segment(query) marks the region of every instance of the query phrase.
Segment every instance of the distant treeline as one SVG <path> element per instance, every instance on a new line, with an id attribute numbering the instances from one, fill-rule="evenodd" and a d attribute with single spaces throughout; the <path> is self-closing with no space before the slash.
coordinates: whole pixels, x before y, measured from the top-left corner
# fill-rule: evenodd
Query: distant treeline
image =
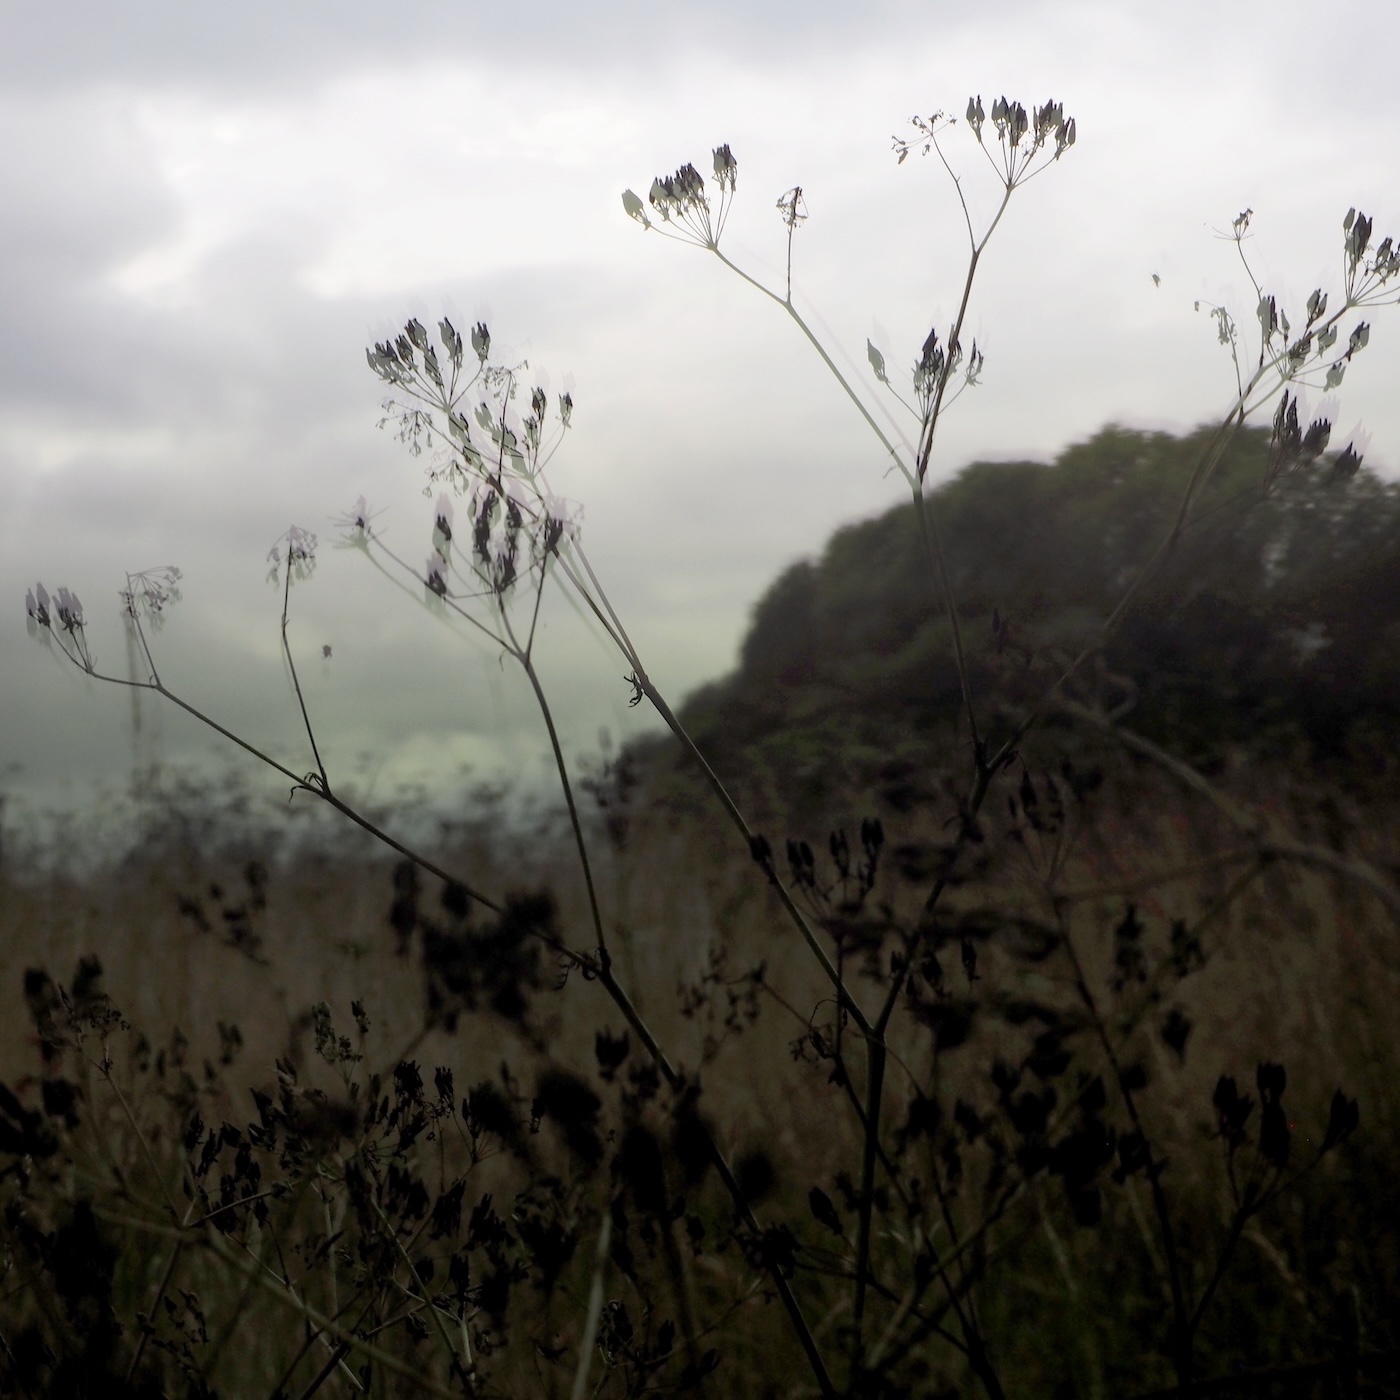
<path id="1" fill-rule="evenodd" d="M 1395 764 L 1393 729 L 1400 706 L 1400 487 L 1363 470 L 1347 478 L 1331 455 L 1267 482 L 1270 446 L 1267 429 L 1241 430 L 1194 507 L 1190 526 L 1097 659 L 1074 684 L 1073 695 L 1109 706 L 1130 705 L 1133 726 L 1206 763 L 1225 748 L 1245 749 L 1261 760 L 1298 755 L 1376 773 Z M 1210 435 L 1204 430 L 1182 438 L 1110 427 L 1046 465 L 1029 462 L 975 463 L 933 492 L 931 501 L 958 601 L 975 696 L 991 728 L 1014 722 L 1068 658 L 1101 635 L 1103 623 L 1167 534 Z M 960 699 L 950 634 L 911 503 L 835 533 L 817 562 L 800 562 L 781 575 L 757 605 L 736 674 L 693 695 L 682 717 L 725 768 L 776 744 L 803 771 L 887 751 L 896 735 L 955 741 Z"/>

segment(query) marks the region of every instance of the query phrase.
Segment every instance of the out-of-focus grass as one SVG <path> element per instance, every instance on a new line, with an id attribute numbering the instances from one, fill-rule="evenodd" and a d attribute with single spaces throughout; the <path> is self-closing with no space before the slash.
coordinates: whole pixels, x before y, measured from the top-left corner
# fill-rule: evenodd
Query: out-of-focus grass
<path id="1" fill-rule="evenodd" d="M 1360 1344 L 1395 1344 L 1383 1314 L 1385 1289 L 1400 1278 L 1394 1208 L 1381 1195 L 1400 1140 L 1400 1043 L 1388 1032 L 1400 989 L 1400 935 L 1377 899 L 1333 873 L 1276 864 L 1198 931 L 1202 962 L 1157 1006 L 1137 984 L 1113 997 L 1115 931 L 1132 899 L 1149 967 L 1167 953 L 1173 920 L 1197 921 L 1231 886 L 1230 867 L 1141 887 L 1145 875 L 1198 865 L 1236 839 L 1226 822 L 1156 771 L 1120 761 L 1070 824 L 1066 852 L 1047 882 L 1049 844 L 1011 836 L 1008 819 L 988 818 L 980 875 L 948 898 L 949 920 L 986 910 L 1047 920 L 1058 904 L 1104 1006 L 1145 1006 L 1141 1033 L 1128 1043 L 1148 1073 L 1144 1101 L 1200 1285 L 1229 1208 L 1209 1103 L 1222 1072 L 1249 1083 L 1259 1060 L 1287 1060 L 1289 1106 L 1301 1155 L 1326 1124 L 1328 1096 L 1339 1083 L 1360 1101 L 1362 1129 L 1344 1161 L 1331 1160 L 1249 1231 L 1200 1347 L 1205 1374 L 1247 1358 L 1276 1365 L 1309 1337 L 1353 1330 Z M 354 836 L 285 856 L 252 830 L 221 844 L 198 823 L 169 822 L 120 863 L 83 875 L 0 868 L 0 1080 L 15 1082 L 40 1069 L 18 995 L 24 968 L 42 964 L 64 974 L 84 952 L 100 956 L 114 1002 L 158 1045 L 179 1025 L 191 1042 L 190 1064 L 217 1059 L 236 1023 L 243 1048 L 227 1069 L 230 1119 L 249 1116 L 248 1086 L 268 1083 L 275 1056 L 306 1065 L 315 1002 L 346 1018 L 353 997 L 366 1003 L 384 1069 L 409 1045 L 424 1064 L 453 1064 L 461 1083 L 537 1052 L 589 1073 L 596 1027 L 622 1029 L 599 990 L 578 978 L 537 996 L 529 1033 L 484 1014 L 419 1040 L 424 992 L 418 956 L 399 953 L 390 923 L 394 863 Z M 765 1157 L 776 1176 L 763 1205 L 780 1218 L 803 1217 L 806 1192 L 858 1156 L 859 1131 L 839 1084 L 793 1052 L 810 1024 L 830 1019 L 827 994 L 748 858 L 688 783 L 657 760 L 632 798 L 624 841 L 595 826 L 603 902 L 622 976 L 675 1062 L 703 1075 L 706 1109 L 730 1158 Z M 1111 1197 L 1100 1231 L 1077 1232 L 1055 1182 L 1040 1182 L 999 1230 L 984 1289 L 984 1331 L 1000 1340 L 1002 1372 L 1026 1394 L 1124 1395 L 1170 1383 L 1168 1367 L 1142 1369 L 1167 1305 L 1143 1182 L 1131 1179 Z M 483 809 L 441 834 L 434 856 L 492 890 L 549 886 L 574 939 L 587 912 L 563 830 L 543 817 L 524 830 Z M 1381 870 L 1397 868 L 1396 825 L 1390 810 L 1355 810 L 1284 771 L 1241 768 L 1217 779 L 1236 798 L 1283 818 L 1297 837 L 1363 855 Z M 938 840 L 948 816 L 934 796 L 897 813 L 885 805 L 891 848 L 881 889 L 893 906 L 908 908 L 926 886 L 926 848 Z M 1073 990 L 1058 958 L 1033 968 L 1002 950 L 995 932 L 979 948 L 978 1000 L 1023 999 L 1073 1006 Z M 727 1393 L 772 1395 L 773 1311 L 749 1304 L 725 1324 Z M 979 1016 L 965 1042 L 941 1056 L 934 1075 L 945 1101 L 974 1090 L 1015 1037 L 1002 1021 Z M 881 804 L 875 793 L 852 794 L 833 812 L 787 811 L 776 788 L 750 794 L 766 830 L 818 840 Z M 915 1095 L 909 1075 L 929 1076 L 928 1033 L 897 1019 L 886 1122 L 897 1128 Z M 709 1256 L 694 1265 L 698 1297 L 716 1307 L 737 1285 L 732 1262 Z M 1171 1007 L 1192 1023 L 1182 1057 L 1158 1033 Z M 1063 1338 L 1053 1349 L 1019 1322 L 1032 1315 Z M 955 996 L 967 991 L 960 969 L 946 968 Z M 1334 1318 L 1340 1295 L 1351 1296 L 1352 1319 Z"/>

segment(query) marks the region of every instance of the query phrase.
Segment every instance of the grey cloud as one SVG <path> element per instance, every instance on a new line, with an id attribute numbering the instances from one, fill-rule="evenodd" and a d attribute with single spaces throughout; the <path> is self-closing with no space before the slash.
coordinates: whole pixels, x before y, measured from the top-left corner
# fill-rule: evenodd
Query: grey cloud
<path id="1" fill-rule="evenodd" d="M 120 112 L 101 101 L 58 102 L 48 98 L 23 99 L 11 93 L 0 107 L 0 321 L 0 403 L 51 406 L 56 398 L 87 411 L 110 411 L 116 407 L 111 367 L 134 357 L 133 324 L 129 308 L 114 308 L 101 282 L 104 273 L 173 230 L 176 214 L 167 189 Z"/>
<path id="2" fill-rule="evenodd" d="M 102 0 L 80 0 L 60 6 L 12 6 L 0 23 L 0 81 L 22 87 L 82 86 L 108 80 L 147 84 L 216 84 L 245 89 L 296 84 L 355 66 L 410 63 L 443 56 L 525 65 L 558 60 L 632 69 L 641 85 L 687 46 L 719 50 L 774 46 L 773 58 L 788 58 L 813 44 L 822 45 L 880 35 L 901 24 L 928 25 L 928 6 L 909 0 L 870 0 L 856 7 L 843 0 L 772 0 L 760 5 L 734 0 L 700 6 L 658 4 L 655 0 L 615 0 L 603 6 L 555 0 L 528 6 L 464 4 L 457 0 L 429 0 L 405 9 L 365 0 L 304 0 L 296 5 L 259 0 L 216 6 L 189 5 L 176 0 L 129 0 L 118 6 Z"/>

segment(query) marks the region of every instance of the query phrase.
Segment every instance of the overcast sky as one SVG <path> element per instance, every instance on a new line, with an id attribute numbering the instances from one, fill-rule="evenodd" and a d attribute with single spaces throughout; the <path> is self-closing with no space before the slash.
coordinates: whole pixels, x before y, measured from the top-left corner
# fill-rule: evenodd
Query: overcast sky
<path id="1" fill-rule="evenodd" d="M 37 580 L 81 594 L 98 662 L 125 675 L 128 656 L 115 598 L 124 570 L 178 564 L 185 593 L 157 640 L 168 683 L 296 768 L 310 766 L 277 645 L 278 596 L 266 580 L 266 551 L 292 521 L 322 534 L 316 578 L 296 591 L 292 630 L 332 777 L 374 773 L 381 794 L 406 777 L 542 773 L 542 732 L 519 680 L 482 648 L 457 640 L 350 551 L 333 552 L 331 520 L 364 493 L 388 537 L 416 560 L 430 538 L 422 464 L 376 426 L 382 394 L 363 349 L 411 316 L 489 322 L 495 346 L 574 395 L 573 431 L 549 471 L 554 490 L 584 504 L 585 541 L 656 681 L 675 698 L 732 667 L 750 608 L 783 566 L 818 551 L 833 528 L 902 499 L 877 444 L 786 318 L 707 255 L 648 234 L 626 219 L 619 196 L 728 141 L 740 165 L 726 252 L 777 286 L 785 247 L 775 199 L 801 183 L 811 218 L 796 234 L 794 298 L 877 403 L 864 349 L 870 336 L 898 370 L 956 309 L 967 248 L 952 186 L 932 158 L 897 166 L 889 146 L 911 114 L 964 109 L 969 94 L 1062 101 L 1079 128 L 1075 149 L 1015 198 L 980 270 L 968 324 L 987 356 L 984 383 L 949 415 L 933 466 L 943 476 L 974 458 L 1049 457 L 1109 422 L 1185 430 L 1228 406 L 1233 376 L 1198 300 L 1228 303 L 1249 330 L 1255 301 L 1223 230 L 1245 206 L 1255 210 L 1249 256 L 1295 319 L 1312 287 L 1339 288 L 1341 216 L 1356 204 L 1385 232 L 1400 225 L 1393 141 L 1400 13 L 1371 4 L 1067 3 L 818 2 L 385 5 L 64 1 L 0 9 L 0 599 L 0 779 L 13 825 L 44 805 L 83 809 L 129 780 L 134 719 L 128 694 L 88 681 L 26 638 L 23 591 Z M 571 756 L 655 721 L 628 706 L 621 665 L 564 607 L 548 609 L 540 656 Z M 1378 468 L 1400 464 L 1400 315 L 1377 313 L 1371 342 L 1342 385 L 1339 431 L 1363 424 Z M 146 704 L 138 749 L 175 766 L 231 757 L 205 730 Z M 946 138 L 976 216 L 991 211 L 995 189 L 961 125 Z"/>

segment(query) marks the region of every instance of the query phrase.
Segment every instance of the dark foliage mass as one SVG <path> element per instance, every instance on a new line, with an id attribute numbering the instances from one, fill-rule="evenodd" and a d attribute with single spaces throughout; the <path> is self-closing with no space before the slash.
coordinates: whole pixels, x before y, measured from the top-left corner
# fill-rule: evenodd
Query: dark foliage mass
<path id="1" fill-rule="evenodd" d="M 1308 757 L 1361 759 L 1394 776 L 1388 738 L 1400 711 L 1400 488 L 1364 471 L 1345 481 L 1323 463 L 1279 477 L 1265 490 L 1271 435 L 1265 430 L 1244 430 L 1236 438 L 1173 555 L 1105 645 L 1098 672 L 1102 696 L 1139 729 L 1201 759 L 1237 744 L 1274 760 L 1301 749 Z M 1046 465 L 1018 462 L 973 465 L 931 494 L 963 622 L 975 695 L 1007 724 L 1075 654 L 1096 641 L 1103 623 L 1168 531 L 1209 433 L 1182 438 L 1110 428 Z M 682 717 L 735 770 L 739 754 L 770 746 L 810 766 L 890 750 L 889 730 L 936 735 L 941 750 L 959 717 L 961 699 L 946 620 L 931 603 L 929 565 L 910 504 L 836 533 L 817 562 L 796 563 L 776 581 L 757 607 L 736 675 L 693 696 Z"/>

